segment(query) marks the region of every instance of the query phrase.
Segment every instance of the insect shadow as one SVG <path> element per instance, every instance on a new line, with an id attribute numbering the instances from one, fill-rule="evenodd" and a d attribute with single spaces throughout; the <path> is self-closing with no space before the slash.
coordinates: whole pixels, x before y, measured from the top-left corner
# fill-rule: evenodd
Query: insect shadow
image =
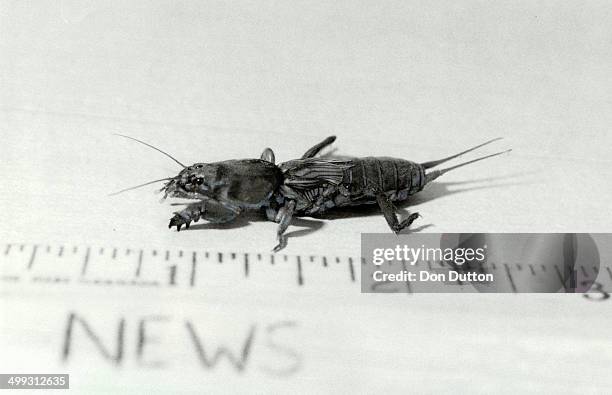
<path id="1" fill-rule="evenodd" d="M 439 182 L 432 184 L 423 190 L 418 194 L 409 198 L 408 200 L 402 203 L 399 207 L 404 207 L 423 203 L 447 196 L 465 192 L 501 188 L 511 186 L 528 184 L 525 182 L 508 182 L 489 185 L 477 185 L 460 188 L 455 188 L 456 186 L 460 186 L 495 180 L 514 177 L 512 176 L 508 176 L 504 177 L 493 177 L 474 180 L 470 180 L 455 182 Z"/>
<path id="2" fill-rule="evenodd" d="M 424 203 L 447 196 L 455 194 L 479 190 L 499 188 L 516 185 L 522 185 L 526 183 L 522 182 L 511 182 L 499 183 L 491 185 L 468 185 L 492 181 L 499 181 L 525 175 L 528 173 L 515 173 L 504 176 L 498 176 L 455 182 L 439 182 L 433 183 L 423 190 L 418 194 L 411 196 L 406 200 L 395 204 L 399 215 L 402 218 L 409 215 L 409 207 Z M 361 217 L 376 216 L 380 215 L 380 208 L 376 205 L 363 205 L 359 206 L 337 208 L 326 213 L 321 219 L 332 220 L 353 217 Z M 401 234 L 408 234 L 422 231 L 435 225 L 430 223 L 402 230 Z M 460 189 L 456 187 L 466 185 Z"/>
<path id="3" fill-rule="evenodd" d="M 234 221 L 225 223 L 205 223 L 195 224 L 184 231 L 203 230 L 218 230 L 239 228 L 249 226 L 254 222 L 269 222 L 264 213 L 256 212 L 246 212 L 236 218 Z M 289 237 L 297 237 L 306 235 L 314 232 L 322 228 L 325 223 L 321 220 L 310 219 L 299 217 L 292 220 L 292 225 L 305 228 L 307 228 L 293 231 L 286 234 Z"/>

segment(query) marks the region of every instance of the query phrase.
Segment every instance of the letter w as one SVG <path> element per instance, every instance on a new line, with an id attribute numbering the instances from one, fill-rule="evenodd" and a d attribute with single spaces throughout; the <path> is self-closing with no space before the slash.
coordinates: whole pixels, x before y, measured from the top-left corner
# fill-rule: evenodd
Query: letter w
<path id="1" fill-rule="evenodd" d="M 255 333 L 255 325 L 252 325 L 247 336 L 241 351 L 239 359 L 237 358 L 226 348 L 222 346 L 217 349 L 213 356 L 209 359 L 207 356 L 202 343 L 194 328 L 188 320 L 186 324 L 187 329 L 196 347 L 200 361 L 207 368 L 214 368 L 223 354 L 230 361 L 237 371 L 241 372 L 245 369 Z"/>

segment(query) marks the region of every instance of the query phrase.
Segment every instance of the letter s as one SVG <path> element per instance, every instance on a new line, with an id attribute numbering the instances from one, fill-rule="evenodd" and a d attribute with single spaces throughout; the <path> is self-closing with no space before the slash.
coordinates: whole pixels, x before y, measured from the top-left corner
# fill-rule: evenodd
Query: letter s
<path id="1" fill-rule="evenodd" d="M 277 344 L 272 338 L 276 332 L 283 328 L 293 328 L 297 326 L 297 322 L 293 321 L 281 321 L 267 326 L 266 329 L 267 340 L 266 345 L 269 349 L 273 350 L 280 354 L 284 354 L 287 358 L 293 361 L 284 367 L 261 366 L 261 370 L 273 375 L 280 376 L 290 376 L 299 370 L 302 362 L 300 356 L 297 351 L 288 347 Z"/>

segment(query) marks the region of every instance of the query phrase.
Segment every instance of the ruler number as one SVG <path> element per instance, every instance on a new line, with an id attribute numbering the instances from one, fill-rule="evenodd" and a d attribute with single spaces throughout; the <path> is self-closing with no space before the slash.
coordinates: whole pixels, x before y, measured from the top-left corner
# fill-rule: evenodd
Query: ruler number
<path id="1" fill-rule="evenodd" d="M 597 292 L 583 294 L 583 298 L 584 297 L 589 300 L 596 301 L 603 301 L 610 298 L 610 294 L 605 290 L 603 288 L 602 284 L 598 282 L 594 282 L 592 287 L 591 289 Z M 585 286 L 589 284 L 589 281 L 583 281 L 581 285 Z M 593 296 L 596 295 L 598 296 Z"/>

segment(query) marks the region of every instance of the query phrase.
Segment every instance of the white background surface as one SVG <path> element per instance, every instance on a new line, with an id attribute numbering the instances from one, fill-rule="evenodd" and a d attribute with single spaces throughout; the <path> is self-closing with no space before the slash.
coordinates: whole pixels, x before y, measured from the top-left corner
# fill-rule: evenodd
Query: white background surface
<path id="1" fill-rule="evenodd" d="M 606 202 L 610 200 L 610 59 L 610 11 L 605 2 L 495 2 L 424 2 L 334 3 L 220 2 L 2 2 L 1 110 L 3 177 L 6 192 L 1 198 L 6 233 L 12 239 L 32 239 L 138 241 L 145 232 L 150 242 L 230 248 L 273 245 L 275 225 L 263 222 L 226 230 L 171 233 L 165 229 L 172 211 L 149 193 L 154 187 L 111 198 L 105 194 L 127 186 L 174 174 L 178 167 L 154 151 L 110 134 L 120 132 L 142 138 L 170 152 L 186 163 L 258 156 L 265 146 L 273 147 L 280 161 L 294 158 L 327 135 L 336 134 L 338 154 L 396 156 L 420 161 L 436 159 L 500 135 L 507 139 L 484 151 L 512 147 L 511 155 L 466 168 L 440 179 L 441 183 L 484 179 L 479 190 L 445 195 L 440 191 L 461 189 L 468 185 L 442 185 L 424 195 L 438 198 L 415 205 L 429 231 L 610 231 Z M 305 237 L 291 237 L 287 252 L 355 251 L 360 231 L 387 231 L 383 217 L 371 216 L 327 222 L 320 230 Z"/>
<path id="2" fill-rule="evenodd" d="M 276 225 L 265 221 L 246 221 L 221 229 L 198 228 L 178 233 L 166 229 L 173 208 L 159 203 L 154 186 L 112 197 L 106 195 L 121 188 L 177 173 L 177 166 L 154 151 L 111 134 L 117 132 L 141 138 L 170 152 L 183 162 L 210 161 L 258 156 L 266 145 L 273 148 L 279 161 L 295 158 L 327 135 L 337 134 L 337 154 L 395 156 L 418 161 L 435 160 L 500 135 L 506 139 L 482 150 L 484 154 L 512 147 L 513 153 L 445 175 L 408 208 L 423 214 L 415 226 L 431 232 L 610 232 L 609 202 L 612 197 L 610 156 L 612 31 L 612 12 L 608 1 L 563 1 L 309 2 L 246 1 L 242 2 L 6 1 L 0 2 L 0 169 L 2 181 L 0 238 L 11 242 L 99 244 L 118 246 L 205 248 L 215 250 L 268 252 L 274 245 Z M 286 253 L 358 255 L 360 232 L 388 232 L 383 216 L 372 213 L 318 223 L 320 230 L 291 234 Z M 520 304 L 533 300 L 510 298 L 501 313 L 497 304 L 474 300 L 474 309 L 484 313 L 473 315 L 461 329 L 481 325 L 483 317 L 493 314 L 487 325 L 492 332 L 508 328 L 521 314 Z M 579 323 L 567 321 L 577 337 L 552 344 L 546 339 L 557 321 L 538 321 L 536 307 L 529 322 L 542 330 L 528 339 L 525 347 L 546 352 L 567 340 L 572 347 L 584 346 Z M 441 311 L 438 322 L 428 323 L 423 305 L 412 303 L 415 327 L 438 328 L 454 321 L 450 307 L 430 306 Z M 369 303 L 362 298 L 363 310 L 355 303 L 342 326 L 360 326 L 359 317 Z M 547 306 L 569 316 L 584 304 L 558 301 Z M 490 340 L 517 364 L 523 359 L 509 344 L 498 344 Z M 447 343 L 450 361 L 461 368 L 454 343 Z M 610 362 L 610 352 L 598 349 L 597 362 Z M 426 369 L 442 361 L 422 353 Z M 610 337 L 598 332 L 596 339 L 606 348 Z M 468 359 L 467 368 L 477 369 L 482 359 Z M 411 333 L 426 346 L 426 332 Z M 390 320 L 386 328 L 408 336 Z M 530 370 L 543 361 L 530 359 Z M 502 380 L 503 370 L 491 376 Z M 570 363 L 559 370 L 572 372 Z"/>

